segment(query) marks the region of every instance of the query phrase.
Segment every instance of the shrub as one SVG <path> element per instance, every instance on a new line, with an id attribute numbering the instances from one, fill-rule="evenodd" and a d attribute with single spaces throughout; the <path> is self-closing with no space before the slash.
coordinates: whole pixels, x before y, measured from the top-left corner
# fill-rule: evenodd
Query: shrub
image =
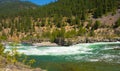
<path id="1" fill-rule="evenodd" d="M 99 28 L 101 24 L 100 21 L 96 21 L 93 26 L 92 29 L 93 30 L 95 30 Z"/>
<path id="2" fill-rule="evenodd" d="M 114 26 L 112 27 L 115 28 L 116 28 L 120 26 L 120 17 L 116 22 Z"/>
<path id="3" fill-rule="evenodd" d="M 0 54 L 1 56 L 4 52 L 4 48 L 5 49 L 1 43 L 0 46 Z"/>
<path id="4" fill-rule="evenodd" d="M 86 29 L 82 27 L 80 27 L 78 32 L 77 33 L 78 36 L 82 36 L 86 34 Z"/>

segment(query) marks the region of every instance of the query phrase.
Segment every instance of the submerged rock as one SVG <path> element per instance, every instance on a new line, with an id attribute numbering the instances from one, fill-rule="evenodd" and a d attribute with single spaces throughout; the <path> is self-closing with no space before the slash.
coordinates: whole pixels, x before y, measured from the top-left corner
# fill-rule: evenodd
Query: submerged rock
<path id="1" fill-rule="evenodd" d="M 120 48 L 114 48 L 114 50 L 120 50 Z"/>

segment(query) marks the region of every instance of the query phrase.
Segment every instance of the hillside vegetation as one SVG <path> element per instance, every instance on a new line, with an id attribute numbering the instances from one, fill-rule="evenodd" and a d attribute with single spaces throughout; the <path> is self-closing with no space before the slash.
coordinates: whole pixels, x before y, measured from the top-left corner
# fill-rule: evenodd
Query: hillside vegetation
<path id="1" fill-rule="evenodd" d="M 36 68 L 34 69 L 30 67 L 34 62 L 35 64 L 35 60 L 34 59 L 28 60 L 27 57 L 23 57 L 23 55 L 17 52 L 16 48 L 14 48 L 10 51 L 5 52 L 5 49 L 1 43 L 0 45 L 0 71 L 45 71 L 47 70 L 43 70 L 40 68 Z M 18 60 L 22 59 L 22 61 L 21 62 Z M 24 65 L 25 64 L 27 65 Z"/>
<path id="2" fill-rule="evenodd" d="M 0 33 L 1 37 L 0 37 L 3 42 L 3 40 L 12 41 L 21 41 L 34 42 L 49 41 L 59 43 L 60 45 L 63 43 L 70 44 L 75 41 L 76 43 L 83 42 L 87 42 L 86 38 L 87 40 L 94 38 L 96 39 L 100 38 L 102 42 L 102 39 L 110 39 L 115 37 L 119 38 L 120 34 L 120 30 L 119 32 L 120 26 L 120 9 L 119 11 L 120 1 L 118 0 L 72 0 L 59 0 L 49 4 L 42 6 L 37 6 L 29 2 L 23 2 L 18 0 L 14 1 L 14 0 L 12 2 L 6 1 L 8 2 L 2 2 L 2 6 L 0 6 Z M 9 13 L 7 12 L 10 11 Z"/>

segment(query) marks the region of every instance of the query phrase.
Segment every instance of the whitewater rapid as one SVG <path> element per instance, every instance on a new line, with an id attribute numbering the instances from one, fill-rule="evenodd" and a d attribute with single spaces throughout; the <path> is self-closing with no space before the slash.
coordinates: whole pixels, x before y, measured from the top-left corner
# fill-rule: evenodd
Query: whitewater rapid
<path id="1" fill-rule="evenodd" d="M 6 47 L 5 51 L 9 51 L 13 48 L 17 48 L 17 51 L 21 53 L 24 53 L 26 55 L 67 55 L 82 54 L 92 54 L 93 52 L 92 51 L 96 49 L 91 46 L 96 46 L 96 47 L 100 45 L 104 45 L 117 44 L 115 45 L 120 44 L 120 42 L 100 42 L 98 43 L 86 43 L 78 44 L 67 47 L 62 46 L 58 47 L 44 47 L 32 46 L 28 46 L 20 44 L 17 46 L 13 46 L 15 47 L 8 45 L 4 46 Z M 104 47 L 101 47 L 102 50 L 108 50 L 116 48 L 114 47 L 115 48 L 109 47 L 105 46 L 107 47 L 102 48 Z"/>
<path id="2" fill-rule="evenodd" d="M 56 47 L 42 47 L 27 45 L 28 46 L 21 44 L 17 45 L 19 46 L 13 46 L 15 47 L 8 45 L 4 46 L 6 47 L 5 52 L 7 51 L 11 51 L 12 48 L 17 48 L 17 51 L 20 53 L 22 53 L 29 56 L 31 55 L 38 56 L 58 56 L 56 57 L 64 56 L 64 59 L 67 60 L 78 60 L 93 61 L 102 61 L 111 62 L 115 62 L 120 63 L 120 50 L 114 50 L 114 48 L 120 48 L 120 42 L 101 42 L 97 43 L 86 43 L 78 44 L 67 47 L 62 46 Z"/>

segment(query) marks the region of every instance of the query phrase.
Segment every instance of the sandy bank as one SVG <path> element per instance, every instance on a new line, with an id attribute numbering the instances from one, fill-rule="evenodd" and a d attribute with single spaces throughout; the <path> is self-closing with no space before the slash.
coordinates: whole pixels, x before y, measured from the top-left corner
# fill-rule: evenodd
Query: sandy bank
<path id="1" fill-rule="evenodd" d="M 55 46 L 59 46 L 55 43 L 47 42 L 43 42 L 39 43 L 34 43 L 31 45 L 38 46 L 53 46 L 51 47 Z"/>

